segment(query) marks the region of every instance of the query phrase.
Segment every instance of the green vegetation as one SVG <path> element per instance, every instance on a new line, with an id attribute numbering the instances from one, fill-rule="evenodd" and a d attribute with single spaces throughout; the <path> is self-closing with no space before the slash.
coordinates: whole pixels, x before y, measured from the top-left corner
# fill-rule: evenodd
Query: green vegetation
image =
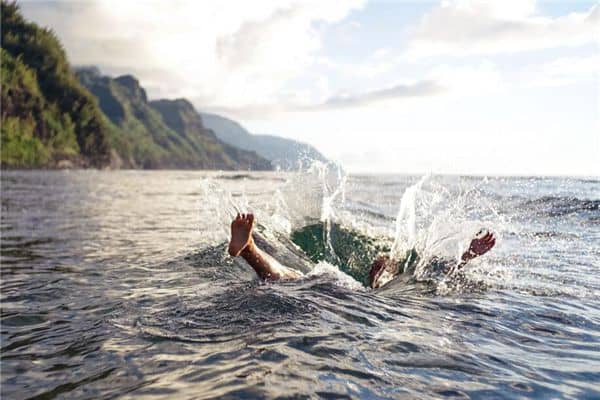
<path id="1" fill-rule="evenodd" d="M 271 169 L 271 163 L 251 152 L 243 151 L 223 143 L 216 138 L 213 133 L 204 127 L 200 115 L 188 101 L 183 99 L 148 101 L 146 93 L 135 77 L 128 75 L 113 78 L 102 76 L 96 68 L 82 68 L 77 71 L 77 75 L 84 86 L 98 98 L 101 109 L 120 133 L 113 140 L 123 161 L 129 166 L 145 168 L 189 168 L 212 169 Z"/>
<path id="2" fill-rule="evenodd" d="M 200 116 L 187 100 L 148 102 L 145 91 L 134 77 L 127 75 L 116 78 L 102 77 L 97 69 L 87 68 L 74 72 L 69 65 L 65 52 L 54 33 L 24 19 L 16 3 L 1 0 L 2 63 L 1 92 L 1 163 L 3 167 L 32 168 L 56 167 L 65 164 L 82 167 L 173 168 L 248 169 L 272 169 L 270 162 L 253 152 L 241 150 L 218 140 L 212 132 L 204 127 Z"/>
<path id="3" fill-rule="evenodd" d="M 35 24 L 26 22 L 20 14 L 16 3 L 1 2 L 2 81 L 1 99 L 2 103 L 1 123 L 2 127 L 2 164 L 6 166 L 36 167 L 50 165 L 65 158 L 83 165 L 101 166 L 108 163 L 110 151 L 108 139 L 108 126 L 93 98 L 80 84 L 70 69 L 62 46 L 52 31 L 40 28 Z"/>
<path id="4" fill-rule="evenodd" d="M 190 102 L 184 99 L 175 100 L 160 100 L 151 102 L 150 105 L 159 112 L 166 124 L 172 129 L 198 154 L 198 158 L 205 161 L 205 167 L 209 168 L 236 169 L 260 169 L 264 170 L 271 169 L 271 163 L 265 159 L 260 157 L 254 152 L 241 150 L 218 140 L 212 131 L 205 128 L 201 117 Z"/>

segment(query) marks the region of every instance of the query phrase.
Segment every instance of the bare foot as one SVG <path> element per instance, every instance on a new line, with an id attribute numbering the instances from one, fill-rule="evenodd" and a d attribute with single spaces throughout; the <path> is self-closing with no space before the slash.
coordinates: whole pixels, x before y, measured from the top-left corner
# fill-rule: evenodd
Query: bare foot
<path id="1" fill-rule="evenodd" d="M 238 213 L 236 218 L 231 222 L 231 238 L 228 249 L 230 256 L 238 256 L 248 245 L 252 243 L 252 237 L 251 235 L 253 227 L 254 218 L 253 214 L 240 214 Z"/>
<path id="2" fill-rule="evenodd" d="M 448 268 L 444 272 L 449 275 L 462 268 L 471 260 L 486 253 L 494 247 L 496 240 L 492 232 L 481 230 L 477 235 L 476 238 L 471 241 L 469 248 L 466 252 L 464 252 L 459 263 Z"/>
<path id="3" fill-rule="evenodd" d="M 488 231 L 484 234 L 482 230 L 478 235 L 482 235 L 481 237 L 477 237 L 471 241 L 469 249 L 462 255 L 462 261 L 466 262 L 467 261 L 484 254 L 488 252 L 495 244 L 495 238 L 493 234 Z"/>

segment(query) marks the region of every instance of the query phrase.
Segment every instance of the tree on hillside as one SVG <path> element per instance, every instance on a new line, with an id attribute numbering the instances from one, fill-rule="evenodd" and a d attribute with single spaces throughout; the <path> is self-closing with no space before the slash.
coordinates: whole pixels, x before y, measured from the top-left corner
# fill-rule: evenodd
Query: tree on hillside
<path id="1" fill-rule="evenodd" d="M 80 153 L 89 164 L 96 166 L 105 166 L 110 160 L 109 128 L 94 98 L 79 82 L 71 70 L 64 50 L 56 36 L 50 29 L 40 28 L 37 24 L 28 22 L 23 18 L 16 2 L 1 1 L 2 83 L 2 139 L 3 147 L 8 144 L 8 149 L 2 151 L 2 164 L 13 164 L 25 166 L 35 166 L 74 153 Z M 38 143 L 24 153 L 38 149 L 40 154 L 28 160 L 19 158 L 20 147 L 34 142 Z M 68 139 L 68 135 L 74 135 L 77 146 L 73 146 Z M 42 151 L 43 146 L 47 152 Z"/>

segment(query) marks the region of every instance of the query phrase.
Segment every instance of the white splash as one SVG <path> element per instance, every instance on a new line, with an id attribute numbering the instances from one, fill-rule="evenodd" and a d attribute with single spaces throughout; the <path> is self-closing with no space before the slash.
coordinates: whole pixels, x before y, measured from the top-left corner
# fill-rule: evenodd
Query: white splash
<path id="1" fill-rule="evenodd" d="M 421 193 L 423 184 L 429 179 L 430 175 L 425 175 L 416 183 L 406 189 L 401 199 L 398 214 L 396 218 L 396 228 L 394 242 L 391 251 L 392 256 L 403 256 L 409 250 L 415 247 L 417 239 L 417 224 L 416 220 L 417 206 L 417 196 Z"/>
<path id="2" fill-rule="evenodd" d="M 337 285 L 348 289 L 355 290 L 365 290 L 364 286 L 358 282 L 350 276 L 341 271 L 338 267 L 324 261 L 320 261 L 320 262 L 316 264 L 312 271 L 305 275 L 305 278 L 320 276 L 319 277 L 325 276 L 330 278 Z"/>

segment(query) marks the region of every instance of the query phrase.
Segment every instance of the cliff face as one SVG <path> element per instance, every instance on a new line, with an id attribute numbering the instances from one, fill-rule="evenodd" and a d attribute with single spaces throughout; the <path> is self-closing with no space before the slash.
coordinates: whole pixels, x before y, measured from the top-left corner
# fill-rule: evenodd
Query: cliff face
<path id="1" fill-rule="evenodd" d="M 329 162 L 321 153 L 312 146 L 304 143 L 281 137 L 268 135 L 255 135 L 251 134 L 237 122 L 227 118 L 214 114 L 202 113 L 204 124 L 209 128 L 215 132 L 216 137 L 225 142 L 236 146 L 246 150 L 253 151 L 265 158 L 271 161 L 274 166 L 285 170 L 297 170 L 300 166 L 304 166 L 314 160 L 325 162 Z"/>
<path id="2" fill-rule="evenodd" d="M 212 131 L 204 127 L 202 118 L 190 102 L 184 99 L 175 100 L 159 100 L 150 102 L 151 106 L 160 113 L 166 124 L 195 149 L 198 154 L 216 164 L 231 167 L 225 169 L 241 169 L 268 170 L 272 169 L 271 163 L 266 159 L 261 157 L 253 151 L 247 151 L 223 142 L 218 139 Z"/>
<path id="3" fill-rule="evenodd" d="M 210 169 L 272 169 L 268 161 L 253 153 L 231 148 L 217 139 L 212 132 L 204 127 L 200 116 L 186 99 L 149 101 L 145 91 L 135 77 L 128 75 L 112 78 L 100 75 L 96 68 L 79 69 L 77 73 L 80 80 L 98 99 L 101 109 L 121 133 L 113 141 L 118 152 L 126 165 L 134 167 L 149 168 L 187 168 Z"/>

